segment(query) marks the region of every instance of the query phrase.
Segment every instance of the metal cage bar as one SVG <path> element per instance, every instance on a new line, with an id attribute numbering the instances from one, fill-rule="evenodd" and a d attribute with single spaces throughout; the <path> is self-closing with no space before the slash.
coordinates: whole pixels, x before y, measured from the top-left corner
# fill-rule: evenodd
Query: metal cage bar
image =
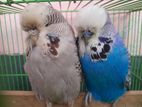
<path id="1" fill-rule="evenodd" d="M 67 19 L 70 18 L 69 20 L 72 25 L 72 21 L 74 16 L 80 7 L 82 8 L 83 7 L 92 4 L 96 5 L 100 5 L 106 8 L 110 13 L 112 21 L 115 26 L 116 30 L 118 30 L 125 41 L 125 43 L 131 55 L 132 69 L 132 81 L 131 90 L 142 90 L 142 1 L 122 0 L 116 0 L 118 1 L 110 0 L 105 1 L 103 0 L 96 0 L 95 3 L 91 0 L 86 0 L 85 4 L 83 4 L 84 0 L 31 0 L 18 0 L 20 1 L 13 0 L 13 2 L 0 2 L 0 17 L 5 17 L 3 21 L 4 21 L 4 25 L 1 24 L 3 23 L 0 19 L 0 37 L 1 48 L 4 54 L 0 55 L 0 83 L 4 84 L 3 85 L 3 86 L 4 87 L 0 86 L 0 90 L 30 90 L 31 88 L 28 80 L 28 76 L 23 70 L 23 63 L 25 62 L 24 43 L 24 33 L 23 33 L 20 28 L 20 34 L 17 30 L 16 32 L 12 29 L 13 27 L 17 29 L 18 29 L 18 13 L 23 9 L 17 8 L 16 8 L 11 5 L 16 4 L 22 8 L 25 7 L 22 3 L 27 3 L 46 2 L 52 6 L 53 2 L 58 2 L 59 4 L 59 9 L 63 14 L 65 13 Z M 66 11 L 61 7 L 65 4 L 62 2 L 68 2 Z M 86 91 L 85 86 L 82 82 L 81 89 L 81 91 Z M 11 58 L 10 53 L 10 51 L 15 54 Z M 75 4 L 75 8 L 72 9 L 71 6 Z M 10 50 L 7 46 L 9 46 L 12 45 Z M 8 30 L 8 20 L 10 29 Z M 20 39 L 19 35 L 23 35 Z M 8 54 L 6 53 L 6 49 L 8 50 Z M 15 55 L 16 51 L 18 53 Z M 22 51 L 22 53 L 19 52 Z M 6 31 L 6 36 L 5 34 Z"/>

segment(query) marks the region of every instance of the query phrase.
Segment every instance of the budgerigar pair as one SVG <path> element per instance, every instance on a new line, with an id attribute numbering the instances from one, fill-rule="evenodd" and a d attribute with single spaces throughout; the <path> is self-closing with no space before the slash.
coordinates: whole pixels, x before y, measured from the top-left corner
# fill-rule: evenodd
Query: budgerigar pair
<path id="1" fill-rule="evenodd" d="M 109 103 L 114 103 L 118 98 L 124 94 L 126 90 L 125 86 L 128 85 L 129 79 L 130 79 L 128 74 L 129 60 L 128 53 L 119 34 L 115 31 L 113 26 L 110 20 L 109 15 L 105 10 L 105 9 L 97 6 L 93 6 L 86 8 L 80 10 L 77 14 L 75 21 L 75 26 L 78 33 L 78 37 L 77 42 L 78 46 L 76 46 L 75 36 L 74 32 L 72 28 L 67 22 L 60 12 L 56 10 L 52 7 L 44 4 L 39 3 L 27 6 L 21 14 L 21 25 L 23 30 L 27 32 L 27 36 L 26 40 L 27 50 L 26 48 L 27 59 L 26 63 L 24 67 L 28 74 L 31 85 L 33 90 L 36 94 L 39 99 L 43 100 L 47 103 L 47 107 L 52 107 L 52 103 L 58 103 L 60 104 L 65 103 L 72 107 L 73 107 L 74 102 L 78 95 L 80 91 L 81 75 L 80 63 L 81 63 L 83 76 L 87 87 L 88 93 L 85 98 L 85 105 L 88 106 L 88 99 L 92 96 L 94 100 Z"/>

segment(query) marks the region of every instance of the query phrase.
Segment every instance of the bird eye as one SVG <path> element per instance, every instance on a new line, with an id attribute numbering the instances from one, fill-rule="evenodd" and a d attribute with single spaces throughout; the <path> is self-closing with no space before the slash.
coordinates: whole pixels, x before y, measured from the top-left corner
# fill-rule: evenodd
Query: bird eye
<path id="1" fill-rule="evenodd" d="M 89 29 L 88 32 L 91 32 Z"/>
<path id="2" fill-rule="evenodd" d="M 49 26 L 48 22 L 45 26 L 45 27 Z"/>
<path id="3" fill-rule="evenodd" d="M 81 34 L 82 33 L 86 30 L 81 30 Z"/>
<path id="4" fill-rule="evenodd" d="M 31 30 L 36 30 L 37 29 L 36 26 L 32 26 Z"/>
<path id="5" fill-rule="evenodd" d="M 88 31 L 91 36 L 95 34 L 90 30 L 88 30 Z"/>

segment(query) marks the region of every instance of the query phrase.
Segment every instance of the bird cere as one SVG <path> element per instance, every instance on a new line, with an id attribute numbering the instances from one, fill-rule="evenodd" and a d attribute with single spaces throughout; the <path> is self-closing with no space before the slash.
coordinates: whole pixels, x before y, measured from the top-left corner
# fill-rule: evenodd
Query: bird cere
<path id="1" fill-rule="evenodd" d="M 52 107 L 52 104 L 56 103 L 61 104 L 68 104 L 69 107 L 73 107 L 76 99 L 80 92 L 81 76 L 82 72 L 88 92 L 85 98 L 85 106 L 88 106 L 91 98 L 95 101 L 112 104 L 113 107 L 116 101 L 122 96 L 123 96 L 129 87 L 130 83 L 129 57 L 127 49 L 124 45 L 123 41 L 118 33 L 113 26 L 108 12 L 103 8 L 95 5 L 81 9 L 77 14 L 75 21 L 75 28 L 78 34 L 77 37 L 77 45 L 76 42 L 75 35 L 73 31 L 71 26 L 59 11 L 50 6 L 40 3 L 28 5 L 21 14 L 21 21 L 20 21 L 22 29 L 27 32 L 26 45 L 27 60 L 24 67 L 25 71 L 27 71 L 32 88 L 32 89 L 36 94 L 37 98 L 44 101 L 47 105 L 47 107 Z"/>
<path id="2" fill-rule="evenodd" d="M 32 88 L 33 91 L 35 92 L 38 99 L 45 101 L 47 107 L 52 107 L 52 104 L 56 103 L 59 104 L 68 104 L 69 107 L 73 107 L 74 103 L 74 101 L 77 97 L 80 91 L 81 74 L 80 76 L 81 70 L 77 64 L 80 64 L 78 56 L 74 32 L 73 32 L 71 27 L 66 20 L 59 11 L 55 10 L 53 7 L 40 3 L 36 3 L 38 4 L 32 4 L 26 7 L 24 11 L 21 14 L 21 25 L 23 30 L 27 32 L 27 37 L 26 41 L 27 49 L 27 60 L 24 66 L 25 71 L 27 71 Z"/>

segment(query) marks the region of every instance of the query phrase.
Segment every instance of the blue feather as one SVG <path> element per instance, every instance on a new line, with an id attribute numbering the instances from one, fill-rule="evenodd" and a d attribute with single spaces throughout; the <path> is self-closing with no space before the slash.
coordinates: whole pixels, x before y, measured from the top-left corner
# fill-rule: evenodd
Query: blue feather
<path id="1" fill-rule="evenodd" d="M 88 55 L 87 51 L 80 59 L 83 71 L 85 78 L 86 85 L 88 89 L 92 94 L 94 99 L 100 101 L 108 103 L 111 103 L 115 101 L 126 92 L 125 84 L 126 78 L 128 71 L 129 61 L 127 49 L 125 47 L 123 41 L 118 33 L 115 36 L 115 40 L 113 44 L 112 45 L 112 49 L 108 55 L 107 58 L 107 60 L 103 61 L 102 60 L 96 61 L 92 61 L 92 60 L 89 53 Z"/>

